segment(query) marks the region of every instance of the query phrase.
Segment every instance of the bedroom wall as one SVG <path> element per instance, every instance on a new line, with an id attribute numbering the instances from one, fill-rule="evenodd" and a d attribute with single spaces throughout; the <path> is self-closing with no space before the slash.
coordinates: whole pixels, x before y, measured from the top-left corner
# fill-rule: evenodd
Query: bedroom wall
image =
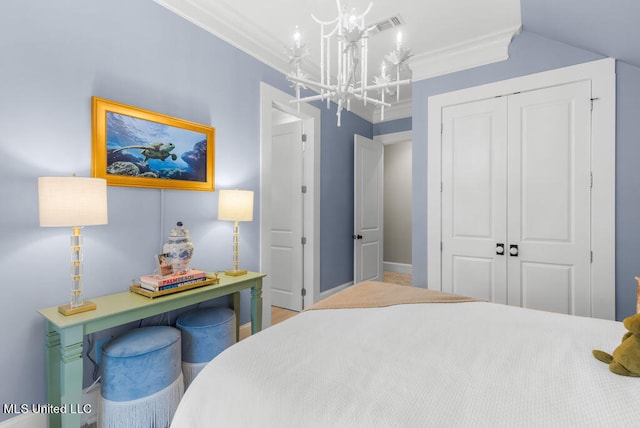
<path id="1" fill-rule="evenodd" d="M 412 117 L 403 118 L 376 123 L 373 124 L 373 135 L 375 136 L 393 133 L 407 131 L 411 131 L 412 127 Z"/>
<path id="2" fill-rule="evenodd" d="M 353 236 L 354 202 L 354 158 L 353 135 L 358 134 L 368 138 L 372 138 L 372 129 L 371 124 L 357 117 L 352 118 L 351 127 L 345 127 L 343 110 L 343 125 L 339 128 L 335 128 L 336 119 L 334 107 L 326 120 L 323 116 L 321 133 L 323 137 L 321 152 L 322 168 L 321 172 L 320 233 L 321 237 L 320 246 L 321 269 L 320 276 L 320 291 L 324 292 L 339 285 L 353 283 Z M 326 138 L 326 133 L 332 129 L 336 139 Z"/>
<path id="3" fill-rule="evenodd" d="M 509 60 L 448 75 L 420 81 L 413 84 L 413 133 L 414 137 L 413 154 L 413 227 L 414 235 L 413 248 L 414 284 L 425 287 L 427 282 L 426 261 L 427 257 L 426 208 L 427 122 L 427 98 L 432 95 L 567 66 L 603 58 L 605 55 L 565 44 L 527 31 L 526 13 L 528 9 L 523 7 L 524 31 L 512 41 L 509 51 Z M 640 271 L 637 255 L 640 251 L 640 231 L 636 213 L 638 208 L 640 180 L 637 176 L 635 165 L 638 153 L 637 136 L 640 132 L 637 117 L 640 107 L 640 68 L 618 61 L 616 66 L 617 84 L 616 199 L 616 318 L 621 319 L 635 312 L 636 286 L 634 278 Z"/>
<path id="4" fill-rule="evenodd" d="M 43 320 L 36 309 L 66 302 L 69 292 L 69 229 L 38 227 L 37 177 L 47 175 L 90 175 L 91 151 L 91 95 L 97 96 L 216 127 L 216 189 L 234 188 L 253 189 L 259 199 L 260 81 L 289 92 L 289 86 L 283 75 L 149 0 L 59 0 L 52 2 L 37 0 L 5 0 L 0 3 L 0 144 L 3 162 L 0 171 L 0 228 L 4 250 L 0 254 L 0 269 L 3 273 L 0 313 L 3 328 L 0 332 L 0 403 L 45 403 Z M 196 247 L 192 265 L 211 270 L 227 269 L 232 263 L 231 223 L 216 221 L 218 193 L 109 187 L 109 225 L 84 228 L 85 294 L 89 297 L 124 291 L 133 279 L 154 269 L 153 257 L 175 221 L 182 220 L 189 229 Z M 353 133 L 371 136 L 372 124 L 345 111 L 341 128 L 336 128 L 335 105 L 332 110 L 322 109 L 321 216 L 321 286 L 324 291 L 352 280 Z M 242 266 L 258 271 L 259 221 L 242 224 Z M 248 321 L 248 295 L 242 297 L 243 322 Z M 0 422 L 13 416 L 0 413 Z M 255 219 L 260 215 L 256 202 Z"/>
<path id="5" fill-rule="evenodd" d="M 640 36 L 640 27 L 637 20 L 640 15 L 640 3 L 635 0 L 618 0 L 614 4 L 595 0 L 521 0 L 522 20 L 524 29 L 563 43 L 616 59 L 617 102 L 616 183 L 616 308 L 618 320 L 635 313 L 636 305 L 637 284 L 634 278 L 640 271 L 640 230 L 638 220 L 640 176 L 636 173 L 640 150 L 637 140 L 640 130 L 640 51 L 636 46 Z"/>

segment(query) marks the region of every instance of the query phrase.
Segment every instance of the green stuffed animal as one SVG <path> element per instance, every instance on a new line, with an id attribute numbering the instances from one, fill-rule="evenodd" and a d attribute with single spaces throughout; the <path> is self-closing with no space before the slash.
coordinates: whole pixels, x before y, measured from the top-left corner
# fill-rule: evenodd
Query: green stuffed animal
<path id="1" fill-rule="evenodd" d="M 595 358 L 609 365 L 610 370 L 615 373 L 620 375 L 636 377 L 640 377 L 640 313 L 624 319 L 623 324 L 629 330 L 623 337 L 621 344 L 614 350 L 613 355 L 607 353 L 599 350 L 593 350 L 592 352 Z"/>

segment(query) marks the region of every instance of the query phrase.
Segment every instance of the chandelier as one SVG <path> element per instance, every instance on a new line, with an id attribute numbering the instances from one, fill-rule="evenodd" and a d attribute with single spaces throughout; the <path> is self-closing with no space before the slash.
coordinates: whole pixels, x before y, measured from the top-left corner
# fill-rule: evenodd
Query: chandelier
<path id="1" fill-rule="evenodd" d="M 411 78 L 401 80 L 401 75 L 412 74 L 406 62 L 411 56 L 411 50 L 403 47 L 401 31 L 397 35 L 395 49 L 386 55 L 379 70 L 380 74 L 373 77 L 373 82 L 369 84 L 368 55 L 368 39 L 371 32 L 376 29 L 375 25 L 367 27 L 364 19 L 374 5 L 370 3 L 365 12 L 360 15 L 346 11 L 346 5 L 340 0 L 336 0 L 338 16 L 330 21 L 322 21 L 311 15 L 320 26 L 320 82 L 313 81 L 308 74 L 303 71 L 302 66 L 310 57 L 310 49 L 302 42 L 300 33 L 296 27 L 291 47 L 287 48 L 290 64 L 293 69 L 286 78 L 293 83 L 296 99 L 292 101 L 298 103 L 319 100 L 326 100 L 328 109 L 332 100 L 337 104 L 337 126 L 341 125 L 341 113 L 345 107 L 349 112 L 352 100 L 360 100 L 365 106 L 369 103 L 380 107 L 381 120 L 384 120 L 384 108 L 392 105 L 385 100 L 385 95 L 396 96 L 396 101 L 400 99 L 400 86 L 410 84 Z M 301 97 L 301 89 L 313 89 L 319 95 Z M 331 77 L 332 53 L 336 56 L 333 60 L 337 66 L 337 74 L 335 78 Z"/>

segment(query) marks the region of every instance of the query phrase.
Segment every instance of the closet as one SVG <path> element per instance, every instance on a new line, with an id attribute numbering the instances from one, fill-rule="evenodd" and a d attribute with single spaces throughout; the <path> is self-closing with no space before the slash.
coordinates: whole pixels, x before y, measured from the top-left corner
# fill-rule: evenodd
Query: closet
<path id="1" fill-rule="evenodd" d="M 564 313 L 590 314 L 590 213 L 591 169 L 590 165 L 591 135 L 591 86 L 589 80 L 559 86 L 529 91 L 445 107 L 442 111 L 442 183 L 441 187 L 442 217 L 442 290 L 506 304 Z"/>

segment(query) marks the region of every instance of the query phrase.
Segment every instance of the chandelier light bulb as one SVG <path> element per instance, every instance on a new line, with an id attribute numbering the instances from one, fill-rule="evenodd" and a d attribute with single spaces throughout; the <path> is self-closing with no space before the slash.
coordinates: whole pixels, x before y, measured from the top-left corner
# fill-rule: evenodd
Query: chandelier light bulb
<path id="1" fill-rule="evenodd" d="M 298 28 L 298 26 L 296 26 L 293 35 L 293 39 L 295 44 L 297 48 L 300 48 L 301 42 L 301 34 Z"/>
<path id="2" fill-rule="evenodd" d="M 353 13 L 351 14 L 350 14 L 348 19 L 349 25 L 349 29 L 354 29 L 352 28 L 356 27 L 356 20 L 357 18 L 355 14 Z"/>

